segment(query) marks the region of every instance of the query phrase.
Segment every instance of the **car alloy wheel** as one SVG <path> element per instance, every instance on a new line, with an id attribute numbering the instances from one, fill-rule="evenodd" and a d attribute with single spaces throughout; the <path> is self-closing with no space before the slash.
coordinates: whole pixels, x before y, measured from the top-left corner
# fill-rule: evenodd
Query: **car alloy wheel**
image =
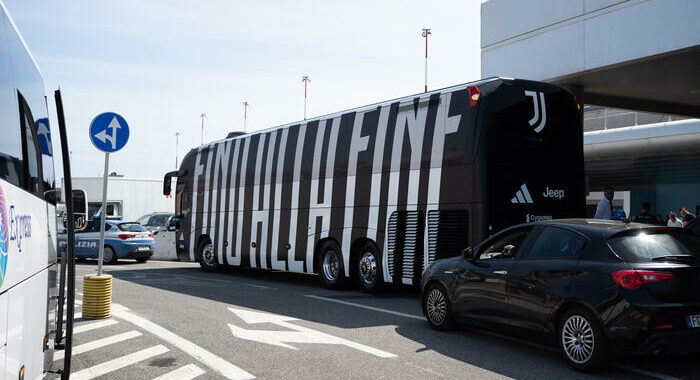
<path id="1" fill-rule="evenodd" d="M 595 347 L 595 336 L 591 325 L 583 316 L 577 315 L 572 315 L 564 323 L 561 334 L 562 344 L 565 353 L 570 360 L 578 364 L 583 364 L 589 361 L 593 354 Z"/>
<path id="2" fill-rule="evenodd" d="M 427 316 L 432 324 L 436 326 L 440 326 L 444 323 L 447 316 L 447 301 L 441 289 L 436 287 L 436 288 L 431 289 L 427 296 L 426 301 L 426 312 Z"/>

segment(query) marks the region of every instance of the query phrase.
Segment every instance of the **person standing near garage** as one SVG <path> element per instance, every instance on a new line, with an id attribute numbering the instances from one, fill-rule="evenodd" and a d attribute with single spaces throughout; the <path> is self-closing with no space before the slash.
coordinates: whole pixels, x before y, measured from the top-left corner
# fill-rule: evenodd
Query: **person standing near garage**
<path id="1" fill-rule="evenodd" d="M 613 209 L 612 202 L 614 195 L 614 190 L 611 186 L 604 189 L 604 197 L 600 201 L 597 206 L 596 211 L 594 218 L 597 219 L 612 219 L 613 213 Z"/>
<path id="2" fill-rule="evenodd" d="M 652 224 L 656 223 L 655 217 L 649 212 L 650 207 L 650 203 L 646 201 L 642 203 L 642 212 L 634 218 L 634 222 Z"/>
<path id="3" fill-rule="evenodd" d="M 682 223 L 684 227 L 688 225 L 691 221 L 695 219 L 695 215 L 691 214 L 684 206 L 680 210 L 680 214 L 683 219 Z"/>
<path id="4" fill-rule="evenodd" d="M 668 227 L 675 227 L 682 228 L 683 226 L 683 222 L 679 219 L 677 217 L 675 212 L 671 211 L 670 213 L 669 211 L 669 218 L 667 224 Z"/>

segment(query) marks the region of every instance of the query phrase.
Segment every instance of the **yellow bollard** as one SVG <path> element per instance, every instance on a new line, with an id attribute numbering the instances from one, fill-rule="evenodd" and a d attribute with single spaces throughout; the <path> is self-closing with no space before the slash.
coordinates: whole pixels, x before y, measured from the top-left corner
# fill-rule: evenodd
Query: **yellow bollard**
<path id="1" fill-rule="evenodd" d="M 105 319 L 111 316 L 112 275 L 104 274 L 100 276 L 94 275 L 84 275 L 83 292 L 82 318 L 86 319 Z"/>

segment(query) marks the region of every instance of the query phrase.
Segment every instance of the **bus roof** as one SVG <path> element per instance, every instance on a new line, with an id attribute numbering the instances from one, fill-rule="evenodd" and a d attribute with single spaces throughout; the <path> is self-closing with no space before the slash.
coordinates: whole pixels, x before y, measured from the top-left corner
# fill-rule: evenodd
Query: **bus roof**
<path id="1" fill-rule="evenodd" d="M 222 141 L 239 139 L 240 138 L 245 138 L 252 135 L 269 132 L 276 129 L 281 129 L 292 126 L 322 120 L 327 120 L 352 111 L 360 111 L 370 109 L 389 104 L 406 100 L 412 99 L 418 96 L 429 96 L 433 94 L 448 91 L 452 91 L 461 89 L 471 85 L 479 85 L 498 80 L 514 80 L 514 78 L 498 77 L 491 77 L 461 84 L 433 90 L 423 93 L 418 93 L 375 103 L 358 107 L 351 108 L 336 112 L 315 117 L 310 119 L 297 121 L 263 129 L 229 138 L 225 138 L 217 140 L 201 145 L 200 147 L 216 144 Z"/>

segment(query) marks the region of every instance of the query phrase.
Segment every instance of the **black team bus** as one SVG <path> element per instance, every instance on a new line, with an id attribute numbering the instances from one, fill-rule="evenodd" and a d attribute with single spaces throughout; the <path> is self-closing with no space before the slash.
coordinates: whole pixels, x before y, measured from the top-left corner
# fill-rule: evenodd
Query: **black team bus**
<path id="1" fill-rule="evenodd" d="M 516 79 L 493 78 L 384 102 L 247 134 L 231 134 L 226 138 L 189 151 L 178 170 L 165 175 L 164 194 L 171 194 L 171 177 L 176 177 L 176 210 L 181 220 L 175 223 L 177 253 L 180 260 L 199 262 L 206 271 L 228 265 L 319 274 L 325 287 L 338 288 L 353 280 L 372 291 L 387 283 L 417 285 L 424 268 L 434 260 L 459 254 L 461 250 L 506 227 L 518 223 L 567 217 L 583 217 L 585 204 L 582 125 L 579 105 L 572 95 L 556 85 Z"/>

